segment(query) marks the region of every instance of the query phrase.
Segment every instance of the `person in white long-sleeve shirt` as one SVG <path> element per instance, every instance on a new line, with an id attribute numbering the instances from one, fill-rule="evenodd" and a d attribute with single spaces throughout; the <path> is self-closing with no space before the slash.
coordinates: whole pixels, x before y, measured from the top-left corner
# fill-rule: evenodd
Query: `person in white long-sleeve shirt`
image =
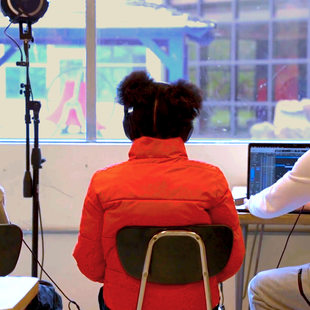
<path id="1" fill-rule="evenodd" d="M 304 265 L 281 268 L 263 271 L 257 274 L 251 281 L 248 288 L 249 300 L 249 305 L 251 310 L 299 310 L 310 309 L 310 263 Z M 302 207 L 310 210 L 310 151 L 308 151 L 298 159 L 291 171 L 287 172 L 284 176 L 271 186 L 265 189 L 259 193 L 250 197 L 250 198 L 245 204 L 251 214 L 263 218 L 273 218 L 287 213 Z"/>

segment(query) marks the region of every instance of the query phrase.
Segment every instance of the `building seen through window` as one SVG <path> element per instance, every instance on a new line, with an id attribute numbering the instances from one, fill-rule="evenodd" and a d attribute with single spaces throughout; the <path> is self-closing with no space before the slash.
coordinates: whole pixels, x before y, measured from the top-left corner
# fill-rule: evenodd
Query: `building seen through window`
<path id="1" fill-rule="evenodd" d="M 305 0 L 182 0 L 134 1 L 118 0 L 106 5 L 104 1 L 86 0 L 76 0 L 73 7 L 70 1 L 53 0 L 43 18 L 33 25 L 34 40 L 30 48 L 30 77 L 34 99 L 41 101 L 40 122 L 40 139 L 62 140 L 99 141 L 126 139 L 122 129 L 123 110 L 116 102 L 116 86 L 132 70 L 147 70 L 157 80 L 170 82 L 179 78 L 189 79 L 203 90 L 204 102 L 200 117 L 196 120 L 193 138 L 200 140 L 238 140 L 261 139 L 310 140 L 310 86 L 308 82 L 310 74 L 309 51 L 309 1 Z M 21 55 L 16 46 L 2 33 L 10 21 L 5 17 L 0 15 L 0 73 L 2 81 L 0 95 L 0 140 L 24 139 L 25 123 L 24 119 L 25 99 L 20 93 L 20 84 L 25 82 L 24 68 L 15 66 Z M 12 25 L 7 32 L 20 43 L 17 25 Z M 92 80 L 87 70 L 92 65 L 95 69 Z M 86 15 L 94 9 L 95 23 Z M 94 93 L 95 100 L 90 100 L 89 93 Z M 95 36 L 89 36 L 92 30 Z"/>

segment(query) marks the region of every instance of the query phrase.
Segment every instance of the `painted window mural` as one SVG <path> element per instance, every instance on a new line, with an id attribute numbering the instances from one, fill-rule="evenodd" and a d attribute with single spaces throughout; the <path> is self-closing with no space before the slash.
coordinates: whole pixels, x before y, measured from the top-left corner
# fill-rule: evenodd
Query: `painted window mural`
<path id="1" fill-rule="evenodd" d="M 72 140 L 85 141 L 105 141 L 126 139 L 122 130 L 123 112 L 116 99 L 116 87 L 125 75 L 134 70 L 148 70 L 155 79 L 161 81 L 173 81 L 180 78 L 191 80 L 203 90 L 204 100 L 203 109 L 196 123 L 193 138 L 201 141 L 216 140 L 241 140 L 259 139 L 310 140 L 310 87 L 308 81 L 310 76 L 309 49 L 309 1 L 303 0 L 218 0 L 163 0 L 143 1 L 115 0 L 107 5 L 104 1 L 86 0 L 65 1 L 53 0 L 42 18 L 32 25 L 34 42 L 30 42 L 29 57 L 30 65 L 29 72 L 33 98 L 41 102 L 40 119 L 40 138 L 56 141 Z M 0 141 L 22 140 L 25 136 L 25 98 L 21 86 L 26 80 L 25 68 L 15 65 L 21 59 L 19 47 L 23 53 L 23 42 L 20 38 L 18 23 L 9 26 L 9 18 L 0 15 L 0 74 L 2 82 L 0 86 Z"/>

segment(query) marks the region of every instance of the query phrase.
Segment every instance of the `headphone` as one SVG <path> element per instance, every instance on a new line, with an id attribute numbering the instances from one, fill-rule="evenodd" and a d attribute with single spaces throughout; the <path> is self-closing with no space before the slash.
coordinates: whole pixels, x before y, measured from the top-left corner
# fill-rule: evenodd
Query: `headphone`
<path id="1" fill-rule="evenodd" d="M 133 123 L 133 111 L 129 112 L 129 108 L 125 106 L 124 109 L 124 113 L 123 126 L 125 134 L 126 135 L 128 139 L 132 141 L 141 136 L 137 131 L 138 130 L 134 130 L 135 127 Z"/>
<path id="2" fill-rule="evenodd" d="M 133 111 L 129 112 L 129 108 L 128 107 L 124 107 L 124 115 L 123 124 L 124 132 L 128 139 L 132 141 L 144 135 L 140 133 L 134 124 L 133 115 Z M 193 122 L 191 121 L 183 127 L 179 135 L 177 136 L 181 137 L 184 142 L 187 142 L 190 138 L 192 134 L 193 130 Z M 154 133 L 156 129 L 154 125 L 155 128 Z"/>
<path id="3" fill-rule="evenodd" d="M 193 126 L 193 122 L 191 121 L 186 127 L 185 125 L 181 133 L 180 132 L 180 136 L 184 142 L 187 142 L 190 138 L 193 132 L 194 127 Z"/>

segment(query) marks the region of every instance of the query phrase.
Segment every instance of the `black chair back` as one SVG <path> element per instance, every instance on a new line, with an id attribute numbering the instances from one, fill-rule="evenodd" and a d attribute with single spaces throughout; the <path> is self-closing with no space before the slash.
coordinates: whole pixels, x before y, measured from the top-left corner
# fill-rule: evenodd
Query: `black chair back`
<path id="1" fill-rule="evenodd" d="M 229 259 L 233 242 L 233 233 L 229 227 L 221 225 L 195 225 L 191 226 L 171 227 L 158 227 L 138 226 L 124 227 L 118 232 L 116 240 L 119 258 L 124 269 L 128 274 L 137 279 L 141 279 L 144 262 L 148 244 L 151 238 L 158 233 L 165 230 L 182 230 L 195 232 L 200 236 L 205 244 L 209 276 L 213 276 L 219 273 L 226 265 Z M 154 244 L 148 279 L 148 282 L 164 284 L 184 284 L 202 280 L 202 271 L 199 247 L 193 239 L 183 236 L 178 237 L 166 237 L 159 240 Z"/>
<path id="2" fill-rule="evenodd" d="M 5 276 L 11 273 L 14 269 L 17 263 L 20 253 L 22 242 L 23 234 L 20 228 L 13 224 L 0 224 L 0 276 Z"/>

